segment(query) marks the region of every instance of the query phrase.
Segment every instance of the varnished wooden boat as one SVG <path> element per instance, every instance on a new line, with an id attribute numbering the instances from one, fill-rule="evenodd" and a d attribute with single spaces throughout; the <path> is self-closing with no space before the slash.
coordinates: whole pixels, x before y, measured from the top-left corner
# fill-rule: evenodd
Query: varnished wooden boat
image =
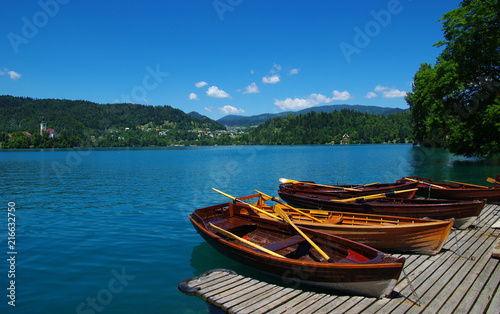
<path id="1" fill-rule="evenodd" d="M 454 219 L 446 221 L 392 216 L 337 212 L 319 210 L 299 209 L 300 213 L 278 203 L 273 206 L 278 206 L 288 214 L 297 225 L 331 234 L 352 240 L 367 245 L 385 252 L 393 252 L 434 255 L 440 252 L 451 230 Z M 242 201 L 253 205 L 269 213 L 273 213 L 273 207 L 266 203 L 267 198 L 259 194 L 255 194 L 237 198 Z M 264 214 L 259 215 L 264 218 Z"/>
<path id="2" fill-rule="evenodd" d="M 363 185 L 327 185 L 317 184 L 313 181 L 298 181 L 282 179 L 289 182 L 281 183 L 280 186 L 298 192 L 314 193 L 318 194 L 329 195 L 333 197 L 343 198 L 347 198 L 355 196 L 369 195 L 381 193 L 387 193 L 395 191 L 408 190 L 407 192 L 396 194 L 393 196 L 396 198 L 405 198 L 412 199 L 416 192 L 410 190 L 417 187 L 419 183 L 406 180 L 406 181 L 399 180 L 393 183 L 379 183 Z"/>
<path id="3" fill-rule="evenodd" d="M 279 194 L 282 199 L 292 206 L 313 209 L 318 209 L 330 211 L 335 211 L 359 213 L 384 215 L 445 220 L 454 218 L 454 227 L 460 229 L 464 229 L 471 225 L 479 215 L 486 201 L 473 200 L 469 201 L 433 199 L 403 199 L 385 198 L 361 200 L 346 202 L 339 199 L 333 199 L 329 196 L 299 192 L 295 192 L 280 187 Z"/>
<path id="4" fill-rule="evenodd" d="M 453 183 L 447 183 L 435 182 L 428 178 L 423 178 L 416 176 L 412 176 L 407 179 L 403 178 L 402 180 L 414 179 L 421 182 L 418 186 L 417 194 L 429 198 L 445 199 L 468 200 L 480 200 L 485 199 L 487 203 L 500 203 L 500 185 L 490 186 L 484 186 L 487 188 L 472 185 Z"/>
<path id="5" fill-rule="evenodd" d="M 400 275 L 405 259 L 392 257 L 370 247 L 339 237 L 301 227 L 299 229 L 317 244 L 329 257 L 330 261 L 325 260 L 297 231 L 288 224 L 280 221 L 262 218 L 247 210 L 247 204 L 234 204 L 230 202 L 195 210 L 189 217 L 197 232 L 211 245 L 225 255 L 243 264 L 281 278 L 288 283 L 296 279 L 302 284 L 310 285 L 343 293 L 373 297 L 384 297 L 391 293 Z M 284 257 L 276 257 L 246 244 L 247 240 Z M 228 231 L 237 236 L 242 240 L 237 240 L 222 234 L 216 228 Z"/>

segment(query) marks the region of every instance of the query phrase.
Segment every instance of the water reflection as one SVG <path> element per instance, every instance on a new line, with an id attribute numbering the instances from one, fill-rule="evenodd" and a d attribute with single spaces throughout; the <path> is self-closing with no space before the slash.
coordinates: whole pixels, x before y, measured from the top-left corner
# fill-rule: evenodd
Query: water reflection
<path id="1" fill-rule="evenodd" d="M 494 177 L 500 173 L 500 154 L 489 158 L 469 158 L 455 155 L 442 148 L 424 148 L 415 146 L 410 150 L 409 157 L 409 163 L 412 169 L 410 175 L 417 175 L 423 177 L 430 178 L 436 181 L 450 180 L 482 185 L 491 185 L 485 180 L 489 177 Z"/>

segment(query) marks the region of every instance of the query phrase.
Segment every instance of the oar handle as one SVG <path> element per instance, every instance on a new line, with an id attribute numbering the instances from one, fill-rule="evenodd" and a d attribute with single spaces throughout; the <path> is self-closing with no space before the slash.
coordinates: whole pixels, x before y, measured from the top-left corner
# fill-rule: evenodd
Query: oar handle
<path id="1" fill-rule="evenodd" d="M 488 187 L 484 186 L 477 185 L 465 183 L 448 180 L 445 180 L 445 181 L 457 184 L 461 184 L 461 185 L 474 187 L 488 189 Z"/>
<path id="2" fill-rule="evenodd" d="M 225 193 L 214 188 L 211 189 L 233 200 L 247 205 L 253 209 L 274 219 L 280 220 L 281 219 L 277 216 L 269 213 L 259 208 L 245 202 L 241 200 L 237 199 L 237 198 Z"/>
<path id="3" fill-rule="evenodd" d="M 324 222 L 320 220 L 311 215 L 301 211 L 289 205 L 274 197 L 272 197 L 261 192 L 257 190 L 254 190 L 258 193 L 265 197 L 269 198 L 269 199 L 287 207 L 288 208 L 293 210 L 315 221 L 321 223 L 323 223 Z"/>
<path id="4" fill-rule="evenodd" d="M 421 180 L 417 180 L 410 178 L 405 177 L 404 179 L 407 180 L 420 183 L 428 185 L 432 187 L 434 187 L 442 189 L 446 189 L 446 188 L 441 186 L 429 183 Z"/>
<path id="5" fill-rule="evenodd" d="M 297 227 L 281 208 L 277 207 L 275 207 L 275 209 L 280 216 L 289 224 L 307 241 L 321 254 L 327 261 L 332 262 L 333 262 L 327 254 L 318 246 L 301 230 Z"/>
<path id="6" fill-rule="evenodd" d="M 413 189 L 402 190 L 398 191 L 398 190 L 385 193 L 382 193 L 364 196 L 346 199 L 332 199 L 332 201 L 336 201 L 345 202 L 355 201 L 365 199 L 372 199 L 388 197 L 395 195 L 395 194 L 404 193 L 415 191 L 417 190 L 417 188 L 413 188 Z"/>

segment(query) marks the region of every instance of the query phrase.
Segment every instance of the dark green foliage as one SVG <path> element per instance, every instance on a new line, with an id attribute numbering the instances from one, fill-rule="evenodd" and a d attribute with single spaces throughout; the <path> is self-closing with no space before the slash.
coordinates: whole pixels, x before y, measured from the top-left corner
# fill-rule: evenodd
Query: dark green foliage
<path id="1" fill-rule="evenodd" d="M 0 130 L 5 133 L 0 139 L 3 148 L 46 147 L 67 147 L 95 145 L 100 146 L 143 146 L 181 144 L 180 140 L 188 142 L 182 144 L 193 144 L 189 141 L 198 139 L 197 134 L 187 130 L 225 130 L 224 126 L 210 119 L 202 119 L 190 116 L 178 109 L 167 106 L 149 106 L 133 104 L 109 104 L 103 105 L 85 101 L 76 101 L 53 99 L 35 99 L 23 97 L 0 96 Z M 47 128 L 52 128 L 59 133 L 59 137 L 49 139 L 47 134 L 40 136 L 40 123 L 43 117 L 46 122 Z M 24 136 L 23 132 L 28 132 L 32 134 L 32 138 Z M 161 136 L 156 129 L 167 132 Z M 12 138 L 7 142 L 7 134 L 11 134 Z M 150 132 L 141 130 L 150 128 Z"/>
<path id="2" fill-rule="evenodd" d="M 413 89 L 406 98 L 411 110 L 415 125 L 414 132 L 415 142 L 427 146 L 446 146 L 452 153 L 468 156 L 490 156 L 500 152 L 500 2 L 496 0 L 466 0 L 461 3 L 460 7 L 445 14 L 441 20 L 443 23 L 444 39 L 436 45 L 445 47 L 435 65 L 423 64 L 415 75 Z"/>
<path id="3" fill-rule="evenodd" d="M 352 110 L 345 109 L 329 113 L 319 113 L 313 112 L 297 116 L 292 114 L 272 119 L 257 127 L 248 134 L 243 135 L 239 140 L 244 144 L 267 145 L 288 145 L 311 144 L 327 144 L 340 143 L 344 134 L 348 134 L 350 143 L 403 143 L 412 141 L 411 117 L 409 113 L 390 114 L 386 116 L 362 113 Z"/>

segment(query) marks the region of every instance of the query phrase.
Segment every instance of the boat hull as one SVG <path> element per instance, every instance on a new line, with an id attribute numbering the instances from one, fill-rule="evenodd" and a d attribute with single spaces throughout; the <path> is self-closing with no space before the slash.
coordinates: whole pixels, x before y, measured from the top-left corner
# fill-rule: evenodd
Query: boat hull
<path id="1" fill-rule="evenodd" d="M 322 196 L 303 193 L 294 193 L 289 191 L 279 190 L 278 193 L 282 199 L 292 206 L 313 209 L 371 214 L 421 218 L 427 218 L 439 220 L 455 219 L 454 224 L 454 228 L 464 229 L 468 227 L 480 213 L 486 202 L 475 200 L 469 201 L 447 200 L 431 200 L 415 199 L 411 200 L 399 199 L 382 199 L 368 200 L 364 202 L 344 202 L 337 200 L 333 200 Z"/>
<path id="2" fill-rule="evenodd" d="M 360 243 L 373 247 L 384 252 L 392 252 L 418 254 L 434 255 L 440 252 L 452 228 L 454 221 L 431 221 L 427 223 L 413 224 L 403 225 L 399 226 L 373 225 L 361 227 L 359 225 L 339 224 L 302 223 L 297 221 L 298 225 L 342 237 Z M 348 220 L 350 215 L 346 214 L 343 219 Z"/>
<path id="3" fill-rule="evenodd" d="M 280 184 L 280 189 L 288 189 L 297 192 L 301 192 L 313 194 L 328 195 L 332 197 L 345 198 L 384 193 L 388 193 L 396 191 L 410 190 L 418 187 L 418 182 L 400 181 L 393 183 L 374 184 L 365 187 L 357 185 L 335 185 L 330 188 L 328 187 L 311 185 L 315 183 L 307 181 L 312 184 L 302 183 L 286 183 Z M 414 197 L 416 191 L 408 191 L 405 192 L 394 194 L 394 198 L 403 198 L 410 199 Z M 359 191 L 354 191 L 351 189 L 356 189 Z M 347 188 L 352 190 L 344 190 Z"/>
<path id="4" fill-rule="evenodd" d="M 277 257 L 266 254 L 258 250 L 247 248 L 214 233 L 208 226 L 209 220 L 201 218 L 197 209 L 190 217 L 191 222 L 198 233 L 212 246 L 220 252 L 230 258 L 245 265 L 275 276 L 281 277 L 284 282 L 290 283 L 295 281 L 320 288 L 348 294 L 360 295 L 379 298 L 384 297 L 391 293 L 399 277 L 403 267 L 404 259 L 396 259 L 372 248 L 344 239 L 305 228 L 300 229 L 310 237 L 314 239 L 315 243 L 322 247 L 348 246 L 361 252 L 372 255 L 370 262 L 356 263 L 348 263 L 338 259 L 335 263 L 307 261 L 298 259 Z M 281 222 L 256 217 L 252 217 L 251 223 L 257 223 L 259 227 L 267 230 L 279 228 L 285 232 L 290 232 L 290 226 Z M 212 218 L 211 221 L 222 227 L 232 225 L 231 217 Z M 244 216 L 238 216 L 239 220 Z"/>
<path id="5" fill-rule="evenodd" d="M 427 198 L 442 199 L 465 200 L 481 200 L 485 199 L 487 203 L 500 203 L 500 185 L 490 186 L 487 188 L 482 188 L 472 187 L 460 184 L 437 183 L 430 179 L 417 177 L 409 177 L 409 178 L 425 182 L 418 185 L 417 195 L 419 195 Z M 429 184 L 438 185 L 444 187 L 444 189 L 430 186 Z"/>

